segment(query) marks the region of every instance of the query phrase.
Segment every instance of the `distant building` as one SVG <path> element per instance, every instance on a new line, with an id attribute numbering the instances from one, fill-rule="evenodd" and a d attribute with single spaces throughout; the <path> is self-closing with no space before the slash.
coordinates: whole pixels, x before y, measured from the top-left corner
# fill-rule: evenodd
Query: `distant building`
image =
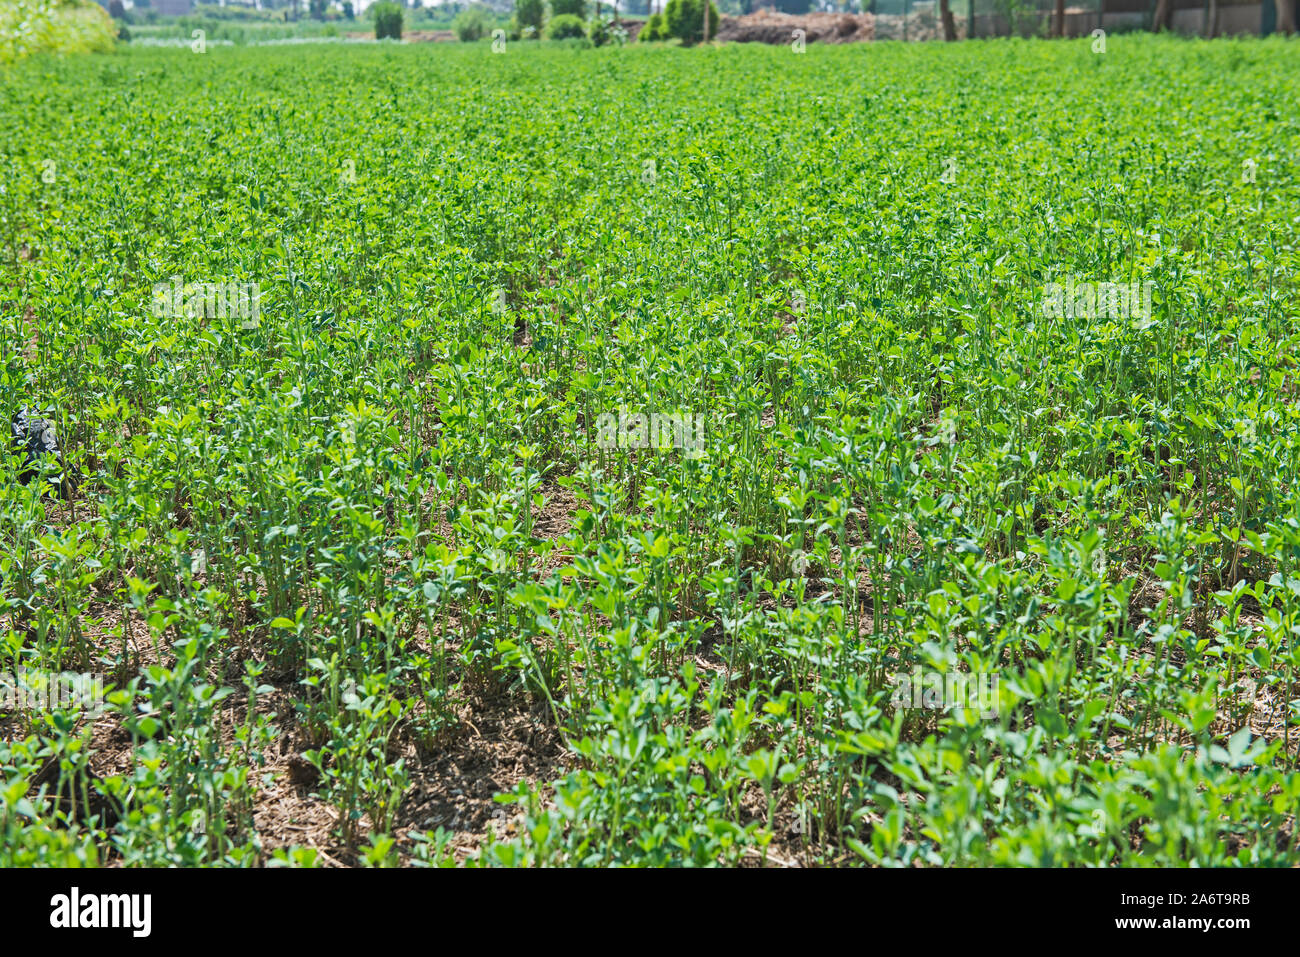
<path id="1" fill-rule="evenodd" d="M 152 0 L 152 8 L 164 16 L 180 16 L 192 13 L 192 5 L 191 0 Z"/>
<path id="2" fill-rule="evenodd" d="M 1170 31 L 1187 35 L 1266 35 L 1275 29 L 1276 15 L 1275 0 L 1217 0 L 1217 23 L 1211 26 L 1209 0 L 1167 0 Z M 1157 0 L 1104 0 L 1104 13 L 1102 2 L 1068 0 L 1065 15 L 1065 35 L 1084 38 L 1097 29 L 1109 31 L 1150 29 Z M 961 18 L 963 14 L 975 13 L 975 37 L 1008 36 L 1014 31 L 1026 36 L 1035 34 L 1046 35 L 1052 24 L 1053 6 L 1048 0 L 1031 0 L 1020 5 L 1010 20 L 1005 13 L 996 12 L 998 5 L 990 0 L 951 0 L 952 10 Z M 879 0 L 891 11 L 906 4 L 920 6 L 925 0 Z"/>

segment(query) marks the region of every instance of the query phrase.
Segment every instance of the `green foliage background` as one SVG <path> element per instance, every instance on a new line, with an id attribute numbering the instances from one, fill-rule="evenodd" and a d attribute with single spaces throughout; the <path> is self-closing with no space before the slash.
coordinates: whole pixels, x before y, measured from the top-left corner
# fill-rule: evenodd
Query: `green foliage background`
<path id="1" fill-rule="evenodd" d="M 519 827 L 484 839 L 472 864 L 709 864 L 761 860 L 845 865 L 1295 865 L 1298 582 L 1296 328 L 1300 51 L 1282 40 L 1199 43 L 1131 35 L 1096 56 L 1085 41 L 851 47 L 598 48 L 445 46 L 177 50 L 19 63 L 0 88 L 0 414 L 26 404 L 52 408 L 81 492 L 67 504 L 14 481 L 17 460 L 0 456 L 0 668 L 102 670 L 115 688 L 98 722 L 72 710 L 0 713 L 0 863 L 311 864 L 315 855 L 255 816 L 297 749 L 318 769 L 308 797 L 338 811 L 337 855 L 356 863 L 452 863 L 451 833 L 421 834 L 426 765 L 464 745 L 485 694 L 532 708 L 563 765 L 508 794 Z M 896 707 L 893 682 L 913 670 L 997 674 L 997 715 Z M 154 315 L 152 287 L 173 277 L 260 284 L 261 319 Z M 598 447 L 597 416 L 622 410 L 704 415 L 704 450 Z M 1062 278 L 1154 284 L 1151 316 L 1050 316 L 1042 307 L 1044 284 Z M 127 741 L 111 768 L 91 760 L 108 740 Z"/>

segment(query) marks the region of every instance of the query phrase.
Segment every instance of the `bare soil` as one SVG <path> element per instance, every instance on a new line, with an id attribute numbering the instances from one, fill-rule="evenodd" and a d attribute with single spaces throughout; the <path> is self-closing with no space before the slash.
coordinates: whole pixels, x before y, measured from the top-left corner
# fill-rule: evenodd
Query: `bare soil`
<path id="1" fill-rule="evenodd" d="M 795 31 L 802 30 L 804 41 L 834 44 L 869 42 L 875 38 L 875 18 L 869 14 L 857 14 L 819 12 L 802 15 L 790 15 L 766 10 L 740 17 L 724 17 L 715 39 L 724 42 L 756 42 L 777 45 L 792 44 L 796 39 Z"/>

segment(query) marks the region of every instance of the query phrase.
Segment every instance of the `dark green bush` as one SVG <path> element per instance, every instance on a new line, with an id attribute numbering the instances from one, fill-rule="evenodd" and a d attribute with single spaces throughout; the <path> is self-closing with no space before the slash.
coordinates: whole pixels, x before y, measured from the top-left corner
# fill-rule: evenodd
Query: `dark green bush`
<path id="1" fill-rule="evenodd" d="M 576 17 L 580 20 L 585 21 L 587 17 L 587 0 L 551 0 L 551 10 L 552 18 L 569 15 Z"/>
<path id="2" fill-rule="evenodd" d="M 625 43 L 627 38 L 626 30 L 609 16 L 598 16 L 589 23 L 588 34 L 594 46 L 601 46 L 612 43 L 621 44 Z"/>
<path id="3" fill-rule="evenodd" d="M 664 12 L 664 24 L 667 37 L 680 39 L 686 44 L 699 42 L 703 39 L 704 13 L 704 0 L 669 0 Z M 709 0 L 709 33 L 711 37 L 716 35 L 720 22 L 719 14 L 716 6 Z"/>
<path id="4" fill-rule="evenodd" d="M 545 18 L 545 0 L 517 0 L 515 7 L 515 18 L 517 22 L 520 35 L 525 38 L 537 39 L 541 36 Z"/>
<path id="5" fill-rule="evenodd" d="M 486 7 L 476 4 L 460 12 L 453 20 L 452 28 L 459 40 L 463 42 L 474 42 L 479 40 L 489 32 L 493 25 L 495 19 Z"/>
<path id="6" fill-rule="evenodd" d="M 400 40 L 402 35 L 404 14 L 402 9 L 398 4 L 385 0 L 371 8 L 375 25 L 375 37 L 380 40 L 388 38 Z"/>
<path id="7" fill-rule="evenodd" d="M 607 22 L 600 18 L 596 18 L 588 22 L 587 27 L 587 35 L 593 45 L 598 47 L 609 43 L 611 39 Z"/>

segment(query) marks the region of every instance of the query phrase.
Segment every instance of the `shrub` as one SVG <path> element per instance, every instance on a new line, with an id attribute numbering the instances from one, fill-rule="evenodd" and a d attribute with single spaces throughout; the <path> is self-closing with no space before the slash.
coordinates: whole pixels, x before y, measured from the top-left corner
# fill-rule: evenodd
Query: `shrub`
<path id="1" fill-rule="evenodd" d="M 541 35 L 545 16 L 545 0 L 518 0 L 515 7 L 515 16 L 520 33 L 523 37 L 536 39 Z M 528 33 L 531 27 L 532 33 Z"/>
<path id="2" fill-rule="evenodd" d="M 562 16 L 571 15 L 585 21 L 587 17 L 587 0 L 551 0 L 552 14 L 553 19 Z"/>
<path id="3" fill-rule="evenodd" d="M 375 37 L 380 40 L 388 38 L 400 40 L 402 35 L 403 23 L 403 10 L 398 4 L 386 0 L 375 5 L 372 9 L 375 26 Z"/>
<path id="4" fill-rule="evenodd" d="M 661 41 L 667 38 L 663 20 L 662 12 L 656 12 L 649 17 L 637 35 L 637 42 Z"/>
<path id="5" fill-rule="evenodd" d="M 492 27 L 494 19 L 488 9 L 480 5 L 472 5 L 455 16 L 451 27 L 459 40 L 463 42 L 475 42 L 481 39 Z"/>
<path id="6" fill-rule="evenodd" d="M 700 42 L 703 37 L 704 0 L 669 0 L 664 12 L 664 25 L 667 37 L 677 38 L 686 43 Z M 716 35 L 720 21 L 718 11 L 712 0 L 708 0 L 709 4 L 709 36 Z"/>
<path id="7" fill-rule="evenodd" d="M 565 39 L 578 37 L 586 38 L 586 27 L 584 21 L 576 15 L 566 13 L 553 16 L 547 26 L 546 34 L 549 39 Z"/>
<path id="8" fill-rule="evenodd" d="M 591 21 L 589 28 L 589 35 L 593 45 L 600 46 L 611 43 L 621 45 L 626 42 L 627 32 L 621 25 L 610 17 L 597 17 Z"/>

